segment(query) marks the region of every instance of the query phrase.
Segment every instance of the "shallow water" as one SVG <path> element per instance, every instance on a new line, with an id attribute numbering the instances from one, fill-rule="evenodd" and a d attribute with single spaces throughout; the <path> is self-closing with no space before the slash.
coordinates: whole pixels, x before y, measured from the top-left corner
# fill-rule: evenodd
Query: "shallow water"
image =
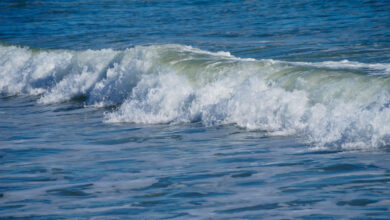
<path id="1" fill-rule="evenodd" d="M 0 8 L 0 218 L 24 218 L 47 219 L 67 218 L 202 219 L 388 219 L 390 203 L 390 109 L 389 4 L 379 1 L 322 3 L 309 1 L 290 3 L 270 1 L 122 1 L 2 1 Z"/>

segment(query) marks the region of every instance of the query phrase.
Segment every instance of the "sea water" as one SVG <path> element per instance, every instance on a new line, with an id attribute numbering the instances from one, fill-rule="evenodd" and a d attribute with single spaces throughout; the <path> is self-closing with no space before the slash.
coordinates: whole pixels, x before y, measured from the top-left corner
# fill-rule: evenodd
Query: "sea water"
<path id="1" fill-rule="evenodd" d="M 390 4 L 385 1 L 322 2 L 318 1 L 108 1 L 6 1 L 0 4 L 0 218 L 56 219 L 60 218 L 133 219 L 390 219 Z"/>

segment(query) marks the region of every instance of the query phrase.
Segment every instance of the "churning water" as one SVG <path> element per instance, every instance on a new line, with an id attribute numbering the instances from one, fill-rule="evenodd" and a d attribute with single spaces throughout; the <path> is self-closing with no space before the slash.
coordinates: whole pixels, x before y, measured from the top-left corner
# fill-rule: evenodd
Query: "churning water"
<path id="1" fill-rule="evenodd" d="M 49 219 L 56 218 L 88 218 L 195 219 L 266 218 L 331 219 L 335 218 L 386 219 L 390 218 L 390 13 L 390 4 L 378 1 L 357 2 L 353 3 L 302 1 L 292 3 L 269 1 L 42 1 L 4 1 L 0 6 L 0 182 L 0 217 Z"/>

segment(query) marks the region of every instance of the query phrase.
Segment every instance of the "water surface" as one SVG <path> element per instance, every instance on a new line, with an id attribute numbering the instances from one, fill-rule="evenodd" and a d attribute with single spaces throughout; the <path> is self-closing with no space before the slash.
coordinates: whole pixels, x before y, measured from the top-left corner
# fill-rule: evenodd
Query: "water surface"
<path id="1" fill-rule="evenodd" d="M 337 2 L 298 1 L 293 3 L 273 1 L 5 1 L 0 4 L 0 218 L 55 219 L 59 218 L 140 219 L 390 219 L 390 167 L 389 154 L 390 134 L 390 52 L 390 4 L 383 1 Z"/>

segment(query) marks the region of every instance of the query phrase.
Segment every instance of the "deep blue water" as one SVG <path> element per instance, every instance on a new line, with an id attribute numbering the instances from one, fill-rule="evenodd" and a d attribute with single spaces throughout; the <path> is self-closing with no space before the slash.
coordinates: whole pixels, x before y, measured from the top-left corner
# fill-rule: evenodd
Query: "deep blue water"
<path id="1" fill-rule="evenodd" d="M 38 1 L 0 1 L 0 218 L 57 219 L 61 218 L 92 219 L 390 219 L 390 4 L 386 1 L 135 1 Z"/>

